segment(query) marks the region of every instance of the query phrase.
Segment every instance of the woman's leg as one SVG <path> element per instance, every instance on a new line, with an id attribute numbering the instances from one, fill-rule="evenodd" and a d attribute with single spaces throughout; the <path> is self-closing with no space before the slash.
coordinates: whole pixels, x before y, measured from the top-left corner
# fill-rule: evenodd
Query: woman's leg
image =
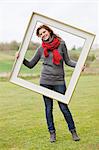
<path id="1" fill-rule="evenodd" d="M 80 139 L 77 134 L 76 131 L 74 122 L 70 111 L 67 104 L 62 103 L 58 101 L 58 102 L 60 109 L 61 110 L 68 125 L 68 127 L 72 135 L 72 139 L 75 141 L 79 141 Z M 54 86 L 54 90 L 60 93 L 65 94 L 66 88 L 65 84 L 63 85 L 58 85 Z"/>
<path id="2" fill-rule="evenodd" d="M 58 102 L 60 109 L 63 114 L 66 121 L 68 125 L 69 130 L 72 131 L 70 130 L 75 129 L 75 125 L 73 119 L 73 118 L 67 104 L 64 104 L 60 102 Z"/>
<path id="3" fill-rule="evenodd" d="M 46 119 L 48 127 L 49 132 L 51 132 L 55 131 L 54 123 L 53 116 L 53 99 L 52 99 L 48 97 L 43 95 L 43 97 L 45 105 L 45 109 Z M 40 85 L 42 86 L 52 90 L 53 88 L 53 86 L 49 85 Z"/>
<path id="4" fill-rule="evenodd" d="M 43 97 L 45 105 L 45 109 L 46 119 L 48 127 L 48 129 L 51 133 L 51 131 L 55 131 L 54 123 L 53 118 L 53 100 L 51 98 L 44 96 Z"/>
<path id="5" fill-rule="evenodd" d="M 67 104 L 64 104 L 60 102 L 58 102 L 59 106 L 61 110 L 68 125 L 68 127 L 72 135 L 72 139 L 75 141 L 79 141 L 80 139 L 77 134 L 74 122 L 70 111 Z"/>
<path id="6" fill-rule="evenodd" d="M 50 97 L 43 96 L 45 104 L 45 108 L 46 118 L 47 123 L 49 132 L 50 132 L 50 142 L 55 142 L 56 140 L 56 134 L 54 125 L 53 116 L 53 99 L 49 98 Z"/>
<path id="7" fill-rule="evenodd" d="M 68 107 L 68 105 L 58 101 L 59 106 L 61 111 L 63 114 L 66 121 L 68 125 L 69 130 L 71 130 L 75 128 L 75 125 L 70 111 Z M 65 94 L 66 88 L 65 84 L 63 85 L 56 85 L 54 86 L 54 90 L 62 94 Z"/>

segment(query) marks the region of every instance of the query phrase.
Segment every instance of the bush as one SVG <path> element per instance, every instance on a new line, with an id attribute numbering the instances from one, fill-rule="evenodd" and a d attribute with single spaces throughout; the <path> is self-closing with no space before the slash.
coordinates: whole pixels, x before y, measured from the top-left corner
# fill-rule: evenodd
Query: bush
<path id="1" fill-rule="evenodd" d="M 0 50 L 2 51 L 15 50 L 17 51 L 19 49 L 20 45 L 21 44 L 15 41 L 13 41 L 9 43 L 0 43 Z M 33 43 L 31 40 L 28 47 L 28 50 L 36 50 L 39 46 L 41 44 L 37 43 Z"/>
<path id="2" fill-rule="evenodd" d="M 0 43 L 0 50 L 3 51 L 14 50 L 18 50 L 19 49 L 19 45 L 21 45 L 15 41 L 13 41 L 9 43 Z"/>

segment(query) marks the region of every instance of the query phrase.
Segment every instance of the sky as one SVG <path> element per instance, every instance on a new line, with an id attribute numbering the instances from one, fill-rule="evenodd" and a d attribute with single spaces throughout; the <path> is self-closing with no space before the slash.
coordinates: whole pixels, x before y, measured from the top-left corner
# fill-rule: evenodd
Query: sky
<path id="1" fill-rule="evenodd" d="M 0 0 L 0 42 L 10 42 L 14 40 L 21 42 L 22 40 L 26 29 L 30 18 L 33 11 L 44 15 L 49 17 L 60 21 L 65 23 L 76 27 L 87 31 L 88 32 L 94 33 L 96 36 L 94 43 L 95 44 L 99 44 L 99 0 L 95 1 L 96 0 L 63 0 L 65 1 L 59 0 L 31 0 L 33 1 L 27 0 L 26 1 L 18 0 L 12 1 Z"/>

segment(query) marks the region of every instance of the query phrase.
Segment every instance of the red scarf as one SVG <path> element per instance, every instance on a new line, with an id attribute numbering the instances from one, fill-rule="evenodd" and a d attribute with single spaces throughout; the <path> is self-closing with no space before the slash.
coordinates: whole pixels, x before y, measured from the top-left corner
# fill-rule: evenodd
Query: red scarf
<path id="1" fill-rule="evenodd" d="M 58 51 L 57 49 L 60 44 L 60 43 L 59 39 L 55 37 L 51 43 L 45 43 L 43 40 L 42 45 L 42 46 L 44 49 L 44 56 L 47 57 L 49 56 L 48 50 L 52 51 L 53 55 L 53 60 L 52 60 L 54 64 L 59 65 L 60 63 L 60 59 L 61 61 L 62 57 Z"/>

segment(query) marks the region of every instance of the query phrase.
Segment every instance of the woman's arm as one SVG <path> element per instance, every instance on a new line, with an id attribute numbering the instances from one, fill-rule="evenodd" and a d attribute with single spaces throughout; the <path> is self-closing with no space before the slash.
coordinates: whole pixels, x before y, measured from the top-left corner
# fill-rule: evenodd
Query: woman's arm
<path id="1" fill-rule="evenodd" d="M 63 46 L 63 58 L 65 62 L 65 64 L 69 66 L 74 67 L 76 66 L 77 62 L 74 61 L 70 59 L 67 48 L 65 42 L 64 42 L 62 46 Z"/>
<path id="2" fill-rule="evenodd" d="M 38 49 L 37 50 L 31 60 L 29 61 L 26 59 L 24 59 L 23 64 L 29 68 L 30 68 L 30 69 L 34 67 L 40 59 L 42 54 L 41 53 L 40 48 Z"/>

